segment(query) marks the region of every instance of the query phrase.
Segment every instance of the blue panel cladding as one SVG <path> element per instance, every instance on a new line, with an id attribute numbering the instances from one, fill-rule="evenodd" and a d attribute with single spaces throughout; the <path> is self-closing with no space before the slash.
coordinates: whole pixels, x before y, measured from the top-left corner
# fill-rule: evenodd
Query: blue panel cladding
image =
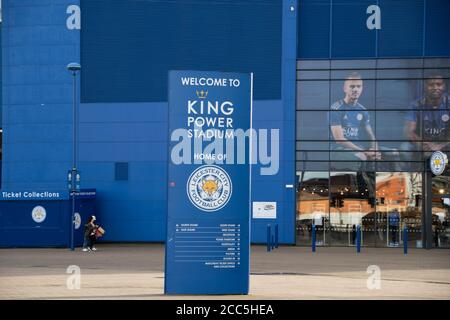
<path id="1" fill-rule="evenodd" d="M 252 202 L 277 202 L 277 219 L 255 219 L 252 215 L 251 226 L 251 239 L 252 243 L 262 243 L 266 241 L 266 225 L 269 223 L 273 224 L 282 223 L 281 218 L 284 214 L 282 210 L 283 197 L 282 180 L 284 169 L 282 164 L 283 154 L 280 146 L 278 163 L 279 169 L 276 175 L 261 175 L 261 168 L 266 168 L 269 166 L 258 164 L 252 166 L 252 194 L 251 196 Z M 262 129 L 267 129 L 269 133 L 271 129 L 278 129 L 280 138 L 284 135 L 283 121 L 284 117 L 283 105 L 282 101 L 255 101 L 253 105 L 253 127 L 258 133 L 259 138 Z M 259 142 L 257 147 L 260 148 Z M 267 134 L 270 138 L 270 133 Z"/>
<path id="2" fill-rule="evenodd" d="M 424 0 L 379 0 L 379 5 L 382 11 L 382 28 L 378 32 L 378 57 L 411 57 L 422 56 L 423 52 Z"/>
<path id="3" fill-rule="evenodd" d="M 107 231 L 102 241 L 142 241 L 165 242 L 167 201 L 167 141 L 168 137 L 167 118 L 167 103 L 148 103 L 82 103 L 80 107 L 79 120 L 79 167 L 82 174 L 83 184 L 96 187 L 97 193 L 98 219 Z M 115 181 L 115 162 L 128 162 L 128 180 L 122 181 Z"/>
<path id="4" fill-rule="evenodd" d="M 58 247 L 63 247 L 68 245 L 69 240 L 68 236 L 69 216 L 69 209 L 67 201 L 0 201 L 0 247 L 37 247 L 41 246 Z M 34 207 L 38 205 L 44 207 L 46 211 L 46 219 L 41 223 L 36 223 L 32 218 L 31 213 Z"/>
<path id="5" fill-rule="evenodd" d="M 331 5 L 329 1 L 321 1 L 299 0 L 298 9 L 298 53 L 298 58 L 303 59 L 313 59 L 330 58 L 330 9 Z"/>
<path id="6" fill-rule="evenodd" d="M 356 2 L 353 0 L 332 0 L 332 27 L 331 25 L 332 35 L 331 56 L 337 58 L 352 56 L 362 58 L 375 56 L 376 52 L 376 30 L 369 30 L 366 26 L 366 21 L 368 16 L 366 13 L 367 8 L 375 2 L 372 0 L 360 0 Z"/>
<path id="7" fill-rule="evenodd" d="M 296 23 L 298 19 L 297 14 L 298 10 L 297 1 L 292 0 L 290 1 L 285 1 L 283 7 L 283 27 L 282 46 L 283 50 L 282 75 L 282 95 L 284 118 L 283 128 L 284 132 L 281 142 L 283 174 L 281 187 L 284 191 L 282 224 L 280 226 L 281 233 L 280 242 L 294 244 L 295 242 L 295 216 L 296 212 L 295 201 L 295 189 L 289 186 L 294 186 L 295 178 L 295 156 L 296 134 L 295 114 L 296 106 L 296 94 L 297 82 L 296 84 L 297 48 L 296 42 L 297 36 L 297 32 Z"/>
<path id="8" fill-rule="evenodd" d="M 279 242 L 286 244 L 295 244 L 295 189 L 289 187 L 294 185 L 295 177 L 295 107 L 297 36 L 297 1 L 284 1 L 283 5 L 282 68 L 282 101 L 255 101 L 253 108 L 253 126 L 256 130 L 263 129 L 279 129 L 279 169 L 276 175 L 262 175 L 260 169 L 268 166 L 262 165 L 256 165 L 252 167 L 252 202 L 277 202 L 277 214 L 276 219 L 268 219 L 252 218 L 252 228 L 251 239 L 253 243 L 265 243 L 267 238 L 267 225 L 279 226 Z"/>
<path id="9" fill-rule="evenodd" d="M 449 39 L 450 21 L 450 1 L 446 0 L 426 0 L 425 37 L 425 56 L 450 56 L 450 43 Z"/>
<path id="10" fill-rule="evenodd" d="M 362 0 L 358 1 L 346 0 L 327 0 L 323 1 L 307 0 L 299 0 L 298 29 L 298 59 L 364 58 L 375 57 L 385 58 L 406 57 L 441 57 L 450 55 L 450 44 L 447 40 L 450 27 L 450 22 L 448 18 L 450 14 L 450 1 L 444 0 Z M 367 20 L 373 13 L 366 13 L 369 5 L 378 5 L 380 9 L 380 30 L 369 30 L 366 25 Z"/>
<path id="11" fill-rule="evenodd" d="M 2 119 L 2 111 L 3 107 L 2 94 L 2 75 L 0 75 L 0 127 L 1 129 L 3 124 Z M 2 68 L 3 63 L 2 60 L 3 60 L 2 56 L 2 52 L 3 50 L 1 49 L 2 47 L 2 24 L 0 20 L 0 23 L 0 71 L 4 70 Z M 1 178 L 1 173 L 0 175 L 0 180 Z M 1 172 L 1 167 L 0 170 Z M 1 183 L 0 186 L 1 188 Z M 2 73 L 3 75 L 3 72 Z"/>
<path id="12" fill-rule="evenodd" d="M 3 150 L 2 189 L 25 188 L 66 188 L 66 173 L 71 166 L 72 150 L 72 79 L 65 67 L 70 62 L 79 60 L 79 30 L 68 30 L 66 23 L 68 17 L 67 8 L 71 5 L 77 5 L 79 1 L 65 0 L 28 0 L 22 1 L 2 0 L 3 22 L 2 28 L 3 82 Z"/>
<path id="13" fill-rule="evenodd" d="M 71 165 L 72 151 L 72 80 L 66 69 L 67 62 L 79 61 L 79 30 L 66 29 L 67 6 L 79 2 L 60 0 L 34 0 L 14 1 L 3 1 L 4 24 L 2 28 L 3 80 L 4 173 L 3 188 L 44 188 L 57 189 L 66 188 L 66 174 Z M 116 96 L 110 103 L 81 104 L 79 111 L 78 140 L 78 163 L 82 178 L 81 187 L 97 187 L 98 218 L 107 231 L 104 241 L 164 241 L 166 216 L 167 102 L 120 103 Z M 222 28 L 222 32 L 235 36 L 236 32 L 243 35 L 238 42 L 228 42 L 226 48 L 214 55 L 205 57 L 199 53 L 200 60 L 178 54 L 189 50 L 153 44 L 146 46 L 157 54 L 149 65 L 159 68 L 160 60 L 186 59 L 165 67 L 196 66 L 202 69 L 216 69 L 221 65 L 204 59 L 211 58 L 230 61 L 223 69 L 232 68 L 233 72 L 247 64 L 250 71 L 255 72 L 255 98 L 263 99 L 272 98 L 268 101 L 255 101 L 254 123 L 261 128 L 281 127 L 280 170 L 277 175 L 260 177 L 261 185 L 254 188 L 255 201 L 277 201 L 280 230 L 291 230 L 283 233 L 281 242 L 294 243 L 295 211 L 291 193 L 285 194 L 283 188 L 294 176 L 295 113 L 296 10 L 290 11 L 291 4 L 297 9 L 295 1 L 283 1 L 283 11 L 279 1 L 251 1 L 238 5 L 221 1 L 222 5 L 227 6 L 233 14 L 236 7 L 244 10 L 236 17 L 228 16 L 227 28 L 231 25 L 231 30 Z M 138 83 L 137 87 L 122 90 L 129 97 L 138 91 L 136 97 L 157 91 L 165 102 L 167 98 L 158 86 L 167 84 L 158 73 L 150 72 L 143 83 L 136 75 L 136 70 L 126 65 L 111 75 L 97 74 L 91 89 L 98 89 L 106 78 L 114 79 L 129 72 L 121 84 Z M 121 18 L 119 23 L 105 29 L 101 19 L 93 18 L 97 28 L 104 28 L 111 37 L 117 31 L 128 41 L 135 41 Z M 129 162 L 129 181 L 114 181 L 114 162 Z M 194 18 L 204 23 L 213 20 L 198 13 L 190 13 L 182 19 L 178 10 L 173 18 L 189 25 Z M 139 65 L 148 58 L 136 49 L 124 62 Z M 106 52 L 94 52 L 90 46 L 84 54 L 92 53 L 97 62 L 113 62 Z M 258 231 L 258 221 L 253 228 L 254 242 L 264 238 L 266 233 Z M 154 33 L 165 29 L 167 22 L 160 18 Z M 178 36 L 196 39 L 193 28 Z M 119 2 L 99 2 L 103 7 L 97 14 Z M 156 13 L 142 12 L 141 20 L 153 22 L 148 17 Z M 122 95 L 121 89 L 109 86 L 110 94 Z M 202 43 L 200 52 L 211 52 L 205 48 L 216 47 Z M 83 64 L 82 74 L 96 71 Z M 265 191 L 270 184 L 277 191 L 269 195 Z M 96 101 L 102 101 L 102 93 L 95 91 Z M 172 32 L 187 29 L 174 24 Z M 132 230 L 124 224 L 125 220 L 137 227 Z M 117 42 L 117 48 L 125 47 L 125 43 Z M 245 24 L 234 23 L 234 19 L 241 19 Z M 250 17 L 255 20 L 257 24 L 248 23 Z M 208 33 L 203 36 L 209 39 L 213 36 Z M 265 28 L 256 28 L 264 22 Z M 213 34 L 219 40 L 221 33 Z M 261 31 L 259 36 L 251 32 Z M 146 33 L 144 39 L 152 39 Z M 281 26 L 281 13 L 284 20 Z M 167 56 L 177 53 L 176 57 Z"/>
<path id="14" fill-rule="evenodd" d="M 0 203 L 0 247 L 70 247 L 70 220 L 72 205 L 71 200 L 2 200 Z M 92 198 L 76 199 L 75 212 L 79 213 L 81 218 L 81 223 L 78 228 L 75 226 L 74 239 L 75 246 L 83 245 L 83 224 L 90 215 L 96 215 L 95 199 Z M 32 211 L 37 206 L 42 206 L 46 211 L 46 218 L 40 223 L 35 222 L 32 217 Z"/>
<path id="15" fill-rule="evenodd" d="M 82 76 L 82 101 L 87 103 L 98 102 L 155 102 L 167 100 L 167 70 L 215 70 L 254 73 L 255 99 L 279 99 L 281 95 L 280 89 L 281 75 L 281 0 L 252 0 L 237 2 L 229 0 L 165 1 L 134 1 L 104 0 L 98 1 L 82 0 L 82 19 L 83 27 L 81 33 L 83 71 Z"/>

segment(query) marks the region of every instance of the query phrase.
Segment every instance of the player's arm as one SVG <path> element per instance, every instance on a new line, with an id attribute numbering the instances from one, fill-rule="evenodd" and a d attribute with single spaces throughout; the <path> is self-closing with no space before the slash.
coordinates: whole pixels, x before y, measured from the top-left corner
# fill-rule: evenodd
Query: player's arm
<path id="1" fill-rule="evenodd" d="M 404 126 L 404 134 L 406 138 L 415 143 L 422 139 L 416 133 L 417 126 L 417 122 L 416 121 L 412 121 L 406 120 Z"/>
<path id="2" fill-rule="evenodd" d="M 377 159 L 381 159 L 381 154 L 378 150 L 378 144 L 370 124 L 366 124 L 365 127 L 365 129 L 369 138 L 371 141 L 371 146 L 370 151 L 366 152 L 366 155 L 370 158 Z"/>
<path id="3" fill-rule="evenodd" d="M 334 139 L 337 143 L 348 149 L 360 151 L 364 150 L 362 149 L 348 140 L 344 137 L 343 130 L 341 125 L 332 125 L 331 127 L 331 131 Z"/>
<path id="4" fill-rule="evenodd" d="M 448 150 L 450 146 L 450 142 L 445 142 L 443 143 L 439 143 L 435 144 L 435 145 L 437 149 L 435 150 L 443 151 L 444 149 Z"/>
<path id="5" fill-rule="evenodd" d="M 371 149 L 374 150 L 378 150 L 378 147 L 376 139 L 372 129 L 370 125 L 368 124 L 364 126 L 366 127 L 365 128 L 369 138 L 370 141 L 371 139 Z"/>

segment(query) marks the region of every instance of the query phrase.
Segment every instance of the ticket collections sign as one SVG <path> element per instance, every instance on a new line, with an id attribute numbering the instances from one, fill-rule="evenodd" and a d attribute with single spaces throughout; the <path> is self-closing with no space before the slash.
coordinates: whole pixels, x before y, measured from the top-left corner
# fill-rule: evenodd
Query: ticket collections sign
<path id="1" fill-rule="evenodd" d="M 250 208 L 251 118 L 252 94 L 252 74 L 193 71 L 169 71 L 169 131 L 170 137 L 168 179 L 168 205 L 165 271 L 165 294 L 248 294 L 249 288 Z"/>

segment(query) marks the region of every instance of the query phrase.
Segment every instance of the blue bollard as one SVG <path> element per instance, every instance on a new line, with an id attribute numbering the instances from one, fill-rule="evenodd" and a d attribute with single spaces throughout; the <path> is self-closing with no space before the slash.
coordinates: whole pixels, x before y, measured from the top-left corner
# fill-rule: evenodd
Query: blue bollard
<path id="1" fill-rule="evenodd" d="M 271 250 L 270 244 L 271 234 L 271 226 L 269 225 L 267 225 L 267 252 L 270 252 Z"/>
<path id="2" fill-rule="evenodd" d="M 361 247 L 361 227 L 362 226 L 358 225 L 356 231 L 356 240 L 357 244 L 356 242 L 357 253 L 360 253 Z"/>
<path id="3" fill-rule="evenodd" d="M 312 224 L 312 252 L 316 252 L 316 231 L 315 224 Z"/>
<path id="4" fill-rule="evenodd" d="M 279 237 L 278 228 L 278 224 L 276 224 L 275 227 L 275 248 L 278 248 L 278 240 L 279 242 L 278 235 Z"/>
<path id="5" fill-rule="evenodd" d="M 275 239 L 274 235 L 271 235 L 271 241 L 272 239 L 271 244 L 271 249 L 272 251 L 275 247 Z"/>
<path id="6" fill-rule="evenodd" d="M 403 240 L 404 254 L 407 255 L 408 251 L 408 233 L 406 225 L 403 230 Z"/>

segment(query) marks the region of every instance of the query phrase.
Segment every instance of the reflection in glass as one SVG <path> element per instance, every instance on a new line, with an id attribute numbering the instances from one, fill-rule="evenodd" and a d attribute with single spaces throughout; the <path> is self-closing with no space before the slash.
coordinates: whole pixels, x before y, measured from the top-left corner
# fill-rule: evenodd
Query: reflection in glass
<path id="1" fill-rule="evenodd" d="M 406 227 L 408 234 L 408 245 L 411 247 L 422 247 L 421 235 L 422 219 L 421 198 L 422 200 L 422 177 L 421 173 L 408 173 L 378 172 L 376 175 L 376 236 L 376 246 L 399 247 L 403 245 L 403 235 L 402 231 Z"/>
<path id="2" fill-rule="evenodd" d="M 440 248 L 450 248 L 450 198 L 444 197 L 442 198 L 433 198 L 432 205 L 432 227 L 433 247 Z"/>
<path id="3" fill-rule="evenodd" d="M 446 195 L 450 195 L 450 176 L 443 174 L 445 175 L 435 176 L 432 179 L 432 191 L 433 195 L 438 196 Z"/>
<path id="4" fill-rule="evenodd" d="M 374 202 L 374 174 L 367 172 L 332 172 L 330 175 L 330 186 L 331 190 L 330 199 L 330 234 L 333 245 L 350 246 L 355 245 L 356 237 L 356 229 L 358 225 L 361 226 L 361 235 L 362 245 L 373 245 L 373 224 Z"/>
<path id="5" fill-rule="evenodd" d="M 329 195 L 329 177 L 328 172 L 297 172 L 298 183 L 297 192 L 297 213 L 296 217 L 297 223 L 297 243 L 301 245 L 311 245 L 312 229 L 313 222 L 316 227 L 316 245 L 323 245 L 327 244 L 326 230 L 326 226 L 328 222 L 329 208 L 328 193 Z"/>

